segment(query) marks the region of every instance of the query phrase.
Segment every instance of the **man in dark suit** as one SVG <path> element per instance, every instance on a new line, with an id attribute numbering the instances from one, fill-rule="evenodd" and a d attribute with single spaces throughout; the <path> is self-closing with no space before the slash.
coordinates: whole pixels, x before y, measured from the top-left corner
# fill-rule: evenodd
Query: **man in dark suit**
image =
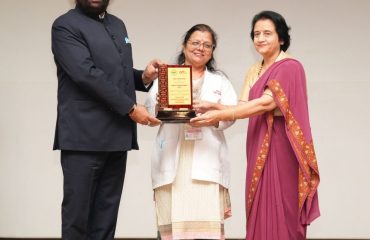
<path id="1" fill-rule="evenodd" d="M 136 104 L 135 90 L 147 91 L 157 76 L 156 69 L 161 62 L 157 60 L 151 61 L 143 72 L 133 68 L 132 51 L 130 42 L 124 23 L 116 17 L 105 12 L 110 0 L 76 0 L 76 7 L 55 20 L 52 27 L 52 49 L 57 68 L 58 84 L 58 96 L 57 119 L 54 144 L 54 149 L 61 149 L 61 162 L 64 179 L 64 196 L 62 206 L 62 239 L 113 239 L 115 231 L 119 205 L 123 186 L 127 155 L 127 150 L 138 149 L 136 123 L 153 126 L 158 125 L 161 121 L 149 115 L 145 108 Z"/>

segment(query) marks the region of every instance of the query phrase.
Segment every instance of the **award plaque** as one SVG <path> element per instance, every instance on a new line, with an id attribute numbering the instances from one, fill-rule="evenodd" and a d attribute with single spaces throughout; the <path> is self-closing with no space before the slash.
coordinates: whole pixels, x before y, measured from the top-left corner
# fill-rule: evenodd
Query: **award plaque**
<path id="1" fill-rule="evenodd" d="M 158 72 L 158 89 L 159 97 L 157 118 L 164 122 L 173 123 L 184 123 L 189 122 L 190 119 L 196 116 L 195 112 L 192 108 L 192 71 L 191 66 L 187 65 L 160 65 Z"/>

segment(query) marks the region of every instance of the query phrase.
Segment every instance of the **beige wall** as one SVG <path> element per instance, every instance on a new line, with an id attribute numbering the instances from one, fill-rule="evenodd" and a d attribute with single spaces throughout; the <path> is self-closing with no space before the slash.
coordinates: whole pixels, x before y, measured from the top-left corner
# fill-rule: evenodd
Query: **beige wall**
<path id="1" fill-rule="evenodd" d="M 290 53 L 303 62 L 308 78 L 309 99 L 312 129 L 316 147 L 322 179 L 319 193 L 322 216 L 309 227 L 309 238 L 370 238 L 370 180 L 369 176 L 370 164 L 369 148 L 370 120 L 369 102 L 370 78 L 368 72 L 369 66 L 370 40 L 370 0 L 322 0 L 300 1 L 190 0 L 185 1 L 161 0 L 156 1 L 142 0 L 112 0 L 110 10 L 126 22 L 133 47 L 135 67 L 142 68 L 153 56 L 172 63 L 180 46 L 180 39 L 188 28 L 197 23 L 206 23 L 212 26 L 219 35 L 219 47 L 216 51 L 218 66 L 227 73 L 235 87 L 239 92 L 246 68 L 258 59 L 249 38 L 250 22 L 253 15 L 261 10 L 270 9 L 282 13 L 291 27 L 292 42 Z M 0 0 L 0 195 L 0 237 L 60 237 L 60 205 L 62 197 L 62 178 L 58 152 L 51 151 L 56 115 L 56 91 L 57 83 L 54 64 L 50 49 L 50 27 L 55 18 L 73 6 L 73 1 L 51 0 Z M 125 185 L 118 222 L 117 237 L 154 237 L 156 233 L 150 179 L 150 154 L 156 129 L 139 126 L 140 151 L 130 152 Z M 244 221 L 245 137 L 247 120 L 242 120 L 227 131 L 232 167 L 231 195 L 234 215 L 226 224 L 227 238 L 244 237 Z M 139 93 L 139 101 L 143 103 L 145 95 Z"/>

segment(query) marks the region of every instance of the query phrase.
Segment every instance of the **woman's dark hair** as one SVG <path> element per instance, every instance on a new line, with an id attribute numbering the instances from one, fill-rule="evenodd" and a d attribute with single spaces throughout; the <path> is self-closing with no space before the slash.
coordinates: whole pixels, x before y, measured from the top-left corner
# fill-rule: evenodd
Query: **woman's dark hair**
<path id="1" fill-rule="evenodd" d="M 214 51 L 217 45 L 217 35 L 210 26 L 209 26 L 205 24 L 197 24 L 190 28 L 186 33 L 183 40 L 182 45 L 185 47 L 186 44 L 193 33 L 197 31 L 205 32 L 209 32 L 211 34 L 212 38 L 213 49 Z M 215 61 L 212 51 L 212 55 L 211 58 L 206 64 L 208 70 L 212 72 L 216 72 Z M 177 58 L 177 64 L 184 64 L 185 62 L 185 56 L 182 50 L 181 52 Z"/>
<path id="2" fill-rule="evenodd" d="M 283 42 L 283 45 L 281 46 L 281 50 L 285 51 L 289 48 L 290 44 L 290 37 L 289 33 L 290 27 L 288 27 L 285 20 L 282 15 L 273 11 L 263 11 L 254 16 L 254 17 L 252 21 L 252 29 L 250 35 L 253 41 L 254 37 L 254 29 L 256 22 L 262 19 L 268 19 L 272 21 L 274 23 L 276 31 L 279 37 L 279 40 Z"/>

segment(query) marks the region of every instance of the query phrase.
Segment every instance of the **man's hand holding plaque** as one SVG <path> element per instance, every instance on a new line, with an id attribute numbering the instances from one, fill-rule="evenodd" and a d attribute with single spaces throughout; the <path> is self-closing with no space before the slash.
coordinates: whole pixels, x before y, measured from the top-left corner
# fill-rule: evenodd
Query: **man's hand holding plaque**
<path id="1" fill-rule="evenodd" d="M 156 118 L 150 115 L 147 110 L 144 106 L 138 105 L 135 104 L 133 108 L 129 114 L 130 118 L 137 123 L 153 127 L 158 125 L 162 122 Z"/>
<path id="2" fill-rule="evenodd" d="M 196 116 L 195 112 L 192 108 L 193 99 L 192 96 L 192 71 L 191 66 L 187 65 L 160 65 L 158 72 L 158 93 L 159 97 L 157 118 L 164 122 L 175 123 L 180 123 L 189 122 L 191 118 Z"/>

